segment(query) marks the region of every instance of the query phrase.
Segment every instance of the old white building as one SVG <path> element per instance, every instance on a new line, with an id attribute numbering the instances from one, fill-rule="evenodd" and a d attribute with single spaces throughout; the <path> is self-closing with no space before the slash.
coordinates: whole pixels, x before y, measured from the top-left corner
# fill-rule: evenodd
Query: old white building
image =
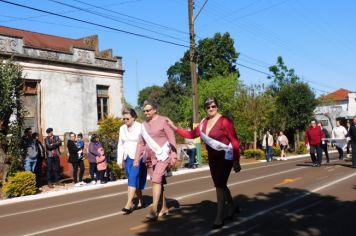
<path id="1" fill-rule="evenodd" d="M 323 103 L 316 107 L 314 112 L 316 119 L 322 122 L 323 126 L 327 128 L 330 132 L 336 123 L 336 119 L 339 119 L 343 125 L 346 125 L 344 121 L 351 119 L 356 116 L 356 92 L 348 91 L 350 90 L 340 88 L 340 89 L 325 95 L 322 98 Z"/>
<path id="2" fill-rule="evenodd" d="M 33 130 L 45 135 L 45 131 L 49 126 L 54 129 L 55 134 L 62 135 L 66 132 L 72 131 L 77 133 L 81 132 L 86 134 L 97 129 L 99 120 L 107 115 L 120 116 L 124 101 L 123 94 L 123 80 L 122 57 L 113 57 L 111 49 L 99 51 L 99 41 L 97 36 L 91 36 L 79 39 L 71 39 L 0 26 L 0 57 L 7 59 L 13 56 L 15 62 L 22 66 L 24 79 L 24 102 L 28 112 L 25 122 L 25 127 L 32 127 Z"/>

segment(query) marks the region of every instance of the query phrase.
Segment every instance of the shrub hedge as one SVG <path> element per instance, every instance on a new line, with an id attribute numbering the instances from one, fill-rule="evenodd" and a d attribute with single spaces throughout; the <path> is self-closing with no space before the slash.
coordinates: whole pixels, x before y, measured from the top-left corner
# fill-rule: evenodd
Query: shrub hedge
<path id="1" fill-rule="evenodd" d="M 246 159 L 255 158 L 257 159 L 255 160 L 264 159 L 265 157 L 265 152 L 263 150 L 259 149 L 246 149 L 248 150 L 244 150 L 244 156 Z"/>
<path id="2" fill-rule="evenodd" d="M 19 171 L 21 172 L 17 172 L 14 176 L 10 176 L 6 182 L 4 184 L 3 189 L 2 187 L 3 196 L 7 198 L 19 197 L 20 196 L 31 195 L 36 194 L 38 190 L 36 186 L 36 178 L 35 174 L 29 171 Z"/>

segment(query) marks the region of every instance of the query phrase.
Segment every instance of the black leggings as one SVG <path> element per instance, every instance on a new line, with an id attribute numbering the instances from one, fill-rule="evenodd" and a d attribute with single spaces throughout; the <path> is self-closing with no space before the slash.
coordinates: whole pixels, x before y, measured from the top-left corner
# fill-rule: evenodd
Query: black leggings
<path id="1" fill-rule="evenodd" d="M 75 183 L 79 182 L 78 181 L 77 176 L 78 171 L 78 167 L 80 168 L 79 177 L 79 181 L 80 183 L 83 179 L 84 171 L 85 169 L 83 160 L 80 160 L 77 162 L 72 163 L 73 169 L 73 178 Z"/>

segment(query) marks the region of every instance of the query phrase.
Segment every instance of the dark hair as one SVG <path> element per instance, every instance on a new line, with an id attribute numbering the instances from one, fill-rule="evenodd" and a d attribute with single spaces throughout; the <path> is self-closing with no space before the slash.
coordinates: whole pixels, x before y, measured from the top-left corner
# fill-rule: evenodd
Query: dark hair
<path id="1" fill-rule="evenodd" d="M 51 133 L 52 131 L 53 133 L 53 128 L 47 128 L 46 131 L 47 134 Z"/>
<path id="2" fill-rule="evenodd" d="M 90 141 L 93 142 L 95 142 L 96 138 L 97 138 L 99 137 L 95 134 L 92 134 Z"/>
<path id="3" fill-rule="evenodd" d="M 32 139 L 36 139 L 34 138 L 39 137 L 39 133 L 35 132 L 32 134 Z"/>
<path id="4" fill-rule="evenodd" d="M 205 108 L 213 103 L 218 107 L 219 107 L 217 100 L 215 97 L 208 97 L 207 99 L 206 97 L 204 104 L 204 108 Z"/>
<path id="5" fill-rule="evenodd" d="M 130 108 L 125 108 L 122 113 L 122 115 L 129 114 L 130 114 L 132 118 L 136 119 L 137 117 L 136 111 L 134 109 Z"/>
<path id="6" fill-rule="evenodd" d="M 150 100 L 145 100 L 143 104 L 143 107 L 148 106 L 146 105 L 150 105 L 154 110 L 157 110 L 157 104 L 154 102 Z"/>
<path id="7" fill-rule="evenodd" d="M 83 138 L 83 134 L 82 133 L 78 133 L 77 137 Z"/>
<path id="8" fill-rule="evenodd" d="M 70 132 L 69 135 L 69 136 L 74 135 L 76 134 L 74 132 Z"/>
<path id="9" fill-rule="evenodd" d="M 24 134 L 26 134 L 31 130 L 33 129 L 29 127 L 24 130 Z"/>

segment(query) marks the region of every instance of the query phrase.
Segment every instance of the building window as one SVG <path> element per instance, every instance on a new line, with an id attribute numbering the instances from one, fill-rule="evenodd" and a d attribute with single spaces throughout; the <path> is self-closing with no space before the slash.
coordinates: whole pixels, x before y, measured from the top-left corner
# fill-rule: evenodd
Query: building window
<path id="1" fill-rule="evenodd" d="M 36 95 L 37 93 L 37 83 L 38 85 L 37 81 L 24 80 L 23 85 L 23 89 L 24 95 Z"/>
<path id="2" fill-rule="evenodd" d="M 107 86 L 97 85 L 97 109 L 98 119 L 99 121 L 104 119 L 104 118 L 108 116 L 109 112 L 109 86 Z"/>

